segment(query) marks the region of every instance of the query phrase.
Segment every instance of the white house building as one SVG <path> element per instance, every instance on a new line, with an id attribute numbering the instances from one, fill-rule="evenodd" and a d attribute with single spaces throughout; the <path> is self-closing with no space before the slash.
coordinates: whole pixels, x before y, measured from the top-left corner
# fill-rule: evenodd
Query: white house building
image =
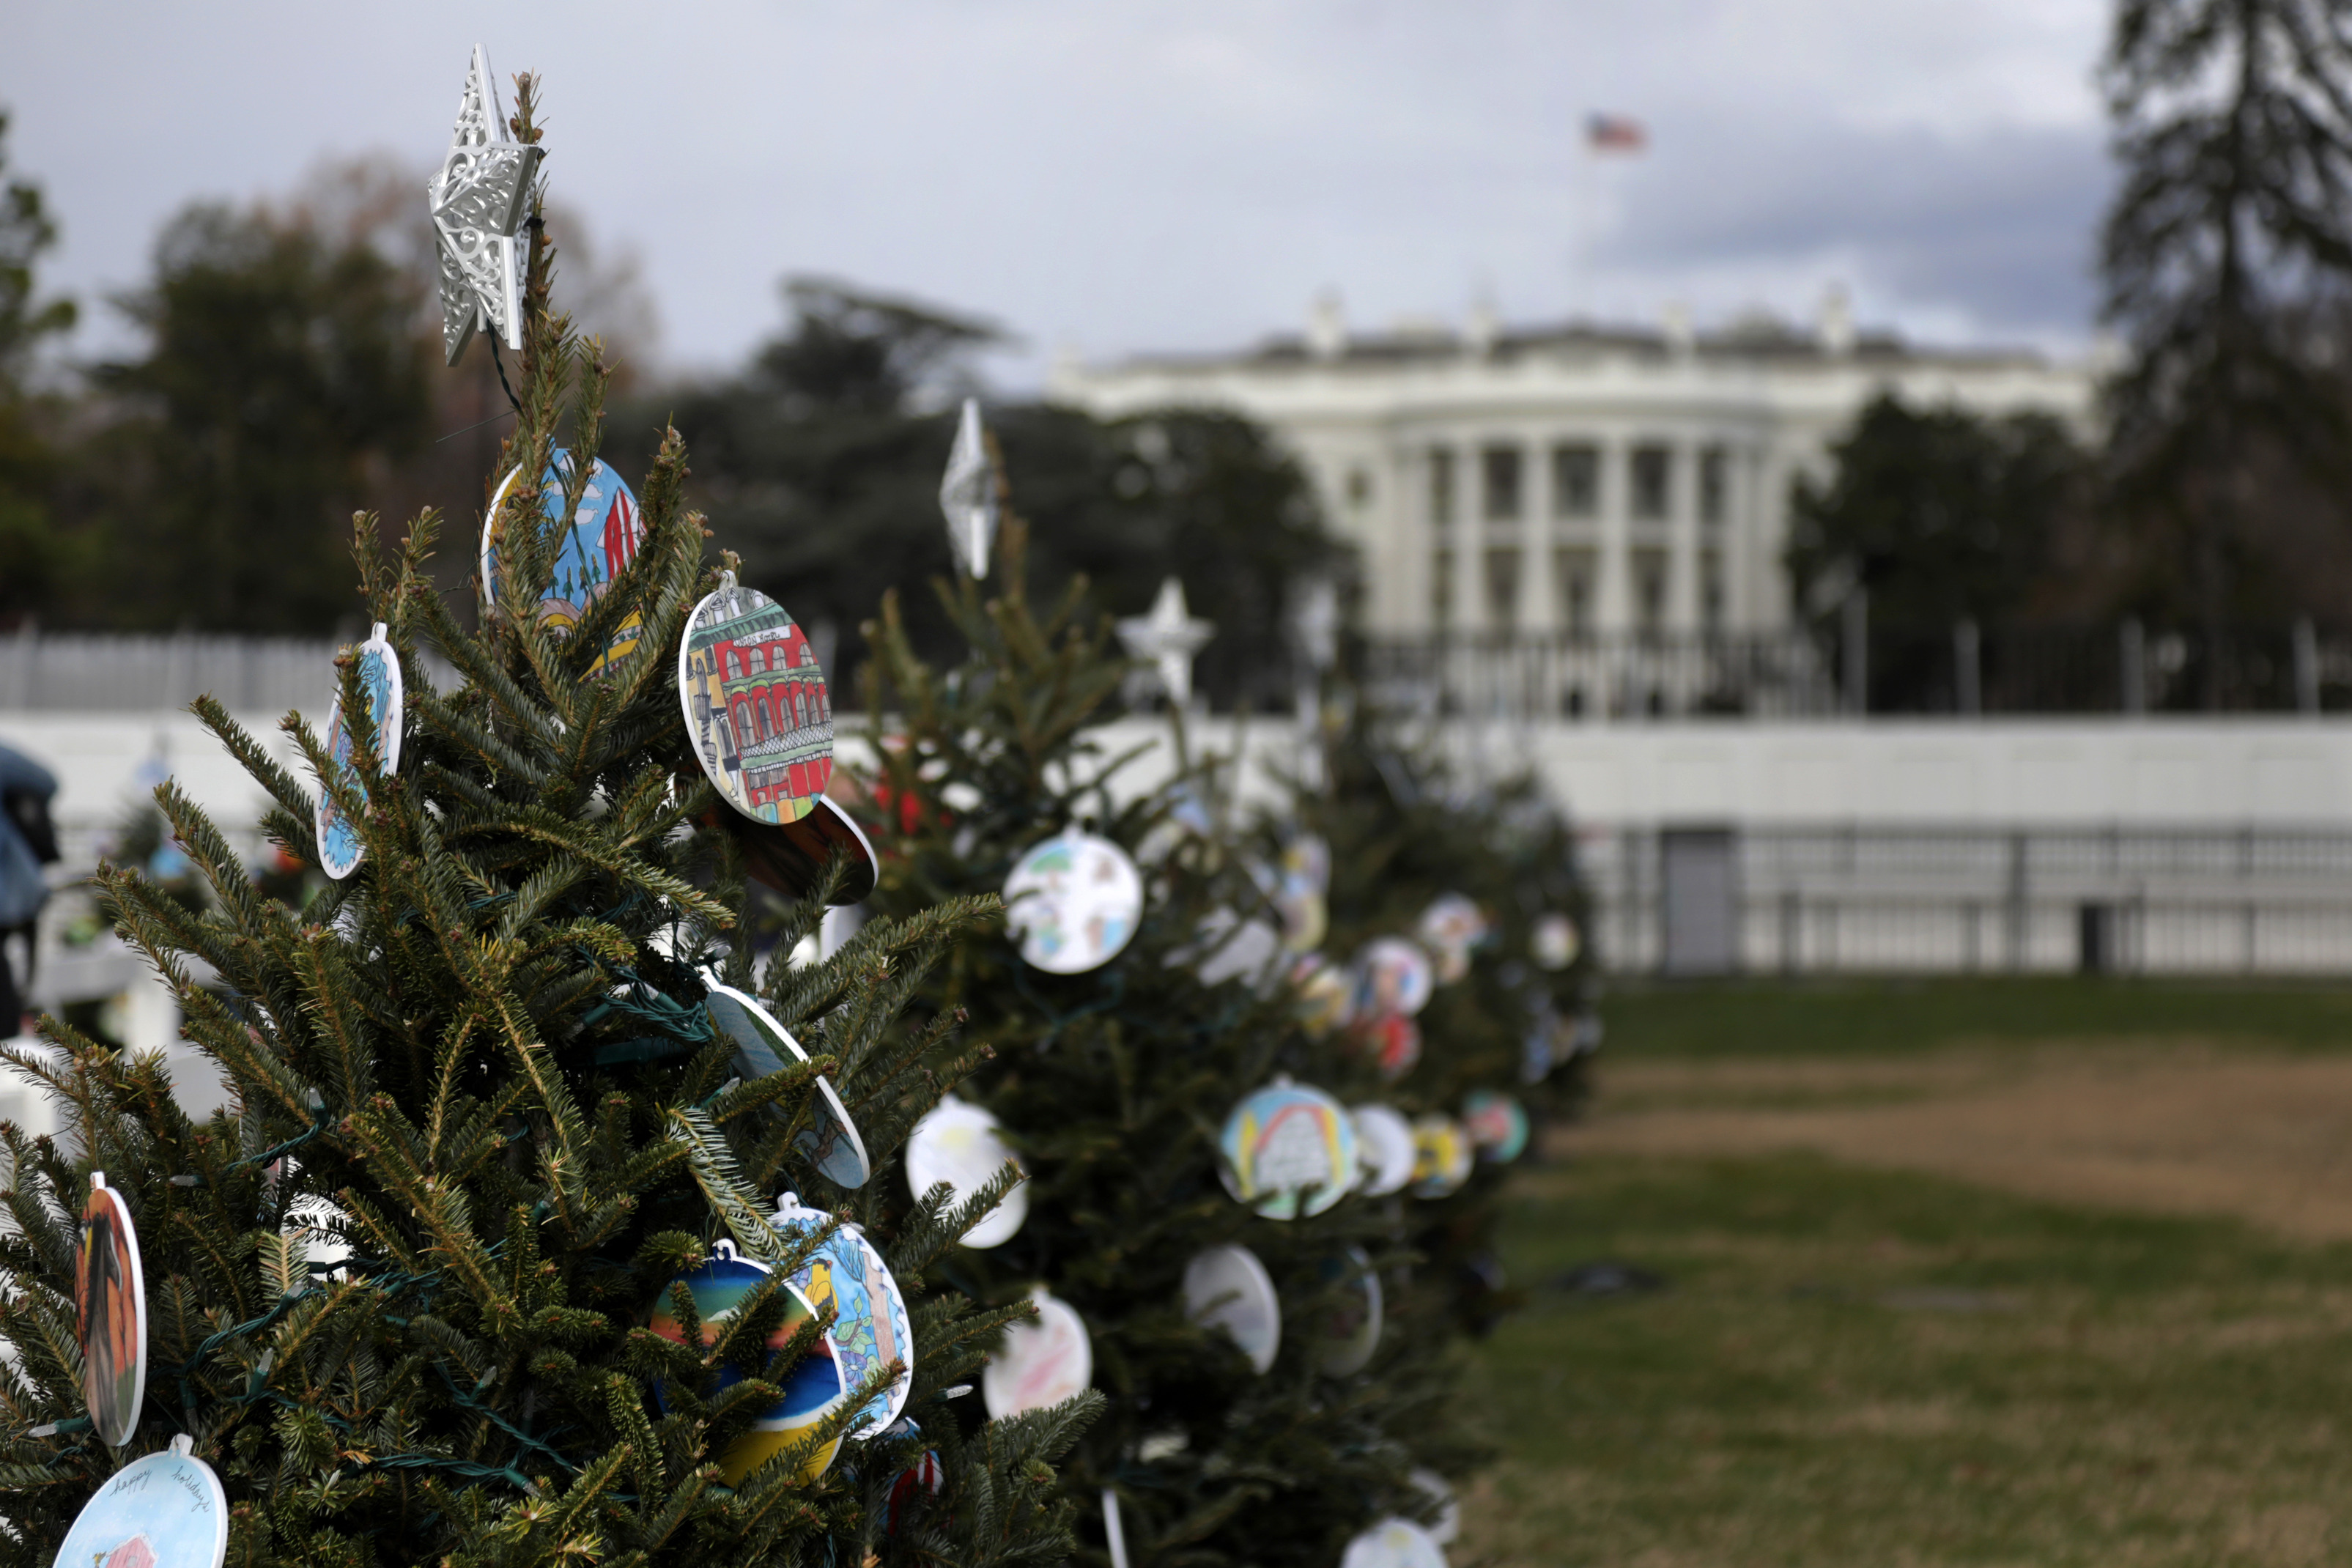
<path id="1" fill-rule="evenodd" d="M 2087 428 L 2094 416 L 2095 367 L 2014 351 L 1930 351 L 1853 328 L 1841 295 L 1832 294 L 1811 331 L 1761 319 L 1704 333 L 1672 317 L 1661 331 L 1591 328 L 1509 331 L 1481 312 L 1459 331 L 1444 325 L 1350 333 L 1333 301 L 1319 305 L 1305 337 L 1276 337 L 1252 352 L 1196 357 L 1145 356 L 1114 364 L 1057 366 L 1053 395 L 1113 418 L 1174 405 L 1243 412 L 1277 432 L 1311 473 L 1333 526 L 1358 546 L 1365 572 L 1363 624 L 1373 634 L 1410 638 L 1438 631 L 1603 638 L 1779 632 L 1793 618 L 1784 559 L 1792 478 L 1823 468 L 1826 450 L 1881 389 L 1922 405 L 1953 404 L 1989 414 L 2046 410 Z"/>

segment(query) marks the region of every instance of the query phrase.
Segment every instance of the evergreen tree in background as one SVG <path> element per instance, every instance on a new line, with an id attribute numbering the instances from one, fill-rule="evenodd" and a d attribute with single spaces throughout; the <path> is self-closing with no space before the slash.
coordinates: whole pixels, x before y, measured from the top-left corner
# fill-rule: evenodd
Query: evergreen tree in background
<path id="1" fill-rule="evenodd" d="M 151 342 L 142 359 L 100 368 L 97 383 L 121 400 L 129 416 L 101 439 L 117 460 L 94 478 L 103 494 L 110 546 L 130 597 L 172 605 L 181 624 L 210 630 L 315 634 L 349 612 L 349 580 L 336 520 L 364 501 L 380 466 L 417 453 L 427 437 L 429 349 L 415 330 L 420 299 L 416 280 L 363 240 L 335 241 L 306 223 L 217 205 L 195 205 L 178 216 L 158 242 L 156 282 L 129 306 Z"/>
<path id="2" fill-rule="evenodd" d="M 48 503 L 61 461 L 49 436 L 55 412 L 34 384 L 35 358 L 44 342 L 71 329 L 78 312 L 71 300 L 37 298 L 37 266 L 42 255 L 55 246 L 58 234 L 38 184 L 11 178 L 0 189 L 0 627 L 28 615 L 56 614 L 63 594 L 82 578 L 85 564 L 75 542 L 55 531 Z M 8 116 L 0 112 L 0 174 L 5 174 Z"/>
<path id="3" fill-rule="evenodd" d="M 9 1232 L 0 1242 L 0 1323 L 15 1373 L 0 1399 L 0 1556 L 46 1564 L 76 1513 L 120 1464 L 185 1435 L 227 1490 L 230 1564 L 957 1564 L 1052 1563 L 1066 1552 L 1069 1518 L 1049 1461 L 1082 1427 L 1092 1400 L 997 1424 L 949 1399 L 1024 1302 L 932 1288 L 945 1253 L 1012 1178 L 953 1209 L 944 1188 L 909 1204 L 895 1163 L 907 1127 L 979 1059 L 955 1045 L 955 1015 L 907 1013 L 927 978 L 993 904 L 965 897 L 872 921 L 827 962 L 794 970 L 782 955 L 816 922 L 834 881 L 793 905 L 784 943 L 754 973 L 740 848 L 693 758 L 674 681 L 681 625 L 708 587 L 701 519 L 682 505 L 686 450 L 672 432 L 646 472 L 639 551 L 568 638 L 534 615 L 600 442 L 606 370 L 548 306 L 552 250 L 533 225 L 519 421 L 494 472 L 545 473 L 560 426 L 572 461 L 561 528 L 546 523 L 535 483 L 516 484 L 496 521 L 499 605 L 471 635 L 425 576 L 438 521 L 426 513 L 388 560 L 368 517 L 355 524 L 360 605 L 404 655 L 409 725 L 397 774 L 383 778 L 354 662 L 341 661 L 364 797 L 340 778 L 331 786 L 366 846 L 360 868 L 299 913 L 257 894 L 218 829 L 171 784 L 156 798 L 209 893 L 194 910 L 129 868 L 101 874 L 120 926 L 159 966 L 235 1103 L 201 1123 L 181 1111 L 159 1058 L 129 1056 L 45 1022 L 58 1058 L 13 1051 L 10 1064 L 61 1101 L 70 1131 L 56 1141 L 0 1124 Z M 812 1322 L 771 1354 L 785 1297 L 755 1298 L 708 1356 L 642 1326 L 657 1300 L 694 1321 L 672 1280 L 724 1238 L 787 1269 L 806 1256 L 761 1218 L 784 1186 L 865 1227 L 908 1293 L 915 1328 L 911 1431 L 850 1444 L 821 1479 L 799 1481 L 790 1452 L 727 1487 L 713 1459 L 766 1408 L 826 1325 Z M 142 1238 L 151 1331 L 147 1396 L 126 1447 L 111 1449 L 89 1430 L 76 1344 L 74 1224 L 96 1169 L 124 1196 Z M 805 1066 L 743 1082 L 703 1010 L 702 962 L 763 995 L 814 1055 Z M 196 710 L 269 795 L 268 837 L 317 864 L 310 793 L 208 698 Z M 859 1190 L 835 1188 L 793 1148 L 819 1073 L 836 1082 L 877 1167 Z M 887 1507 L 895 1482 L 928 1448 L 939 1454 L 944 1490 Z M 285 725 L 320 777 L 334 777 L 317 733 L 293 715 Z M 437 646 L 462 684 L 436 690 L 417 650 Z M 522 78 L 514 131 L 535 142 L 533 83 Z M 845 1430 L 866 1399 L 858 1389 L 812 1443 Z M 636 650 L 591 670 L 634 617 Z"/>
<path id="4" fill-rule="evenodd" d="M 2348 518 L 2343 498 L 2352 484 L 2352 423 L 2342 380 L 2347 284 L 2352 284 L 2352 61 L 2341 5 L 2321 0 L 2119 0 L 2103 71 L 2124 179 L 2107 217 L 2101 247 L 2107 318 L 2127 334 L 2133 360 L 2111 387 L 2112 448 L 2123 506 L 2159 540 L 2138 553 L 2147 569 L 2143 595 L 2166 591 L 2215 647 L 2231 618 L 2256 607 L 2336 608 L 2310 601 L 2297 563 L 2341 553 Z M 2321 506 L 2330 526 L 2297 552 L 2265 549 L 2266 516 L 2295 499 Z M 2220 705 L 2226 672 L 2210 658 L 2201 672 L 2208 706 Z"/>
<path id="5" fill-rule="evenodd" d="M 1237 845 L 1217 828 L 1215 771 L 1185 760 L 1181 726 L 1170 739 L 1176 772 L 1161 788 L 1119 790 L 1119 766 L 1087 728 L 1105 721 L 1129 666 L 1108 652 L 1108 627 L 1082 621 L 1083 582 L 1041 612 L 1025 596 L 1024 528 L 1008 520 L 988 593 L 967 579 L 937 595 L 970 650 L 944 670 L 919 657 L 895 596 L 872 626 L 868 712 L 877 716 L 884 876 L 874 906 L 898 914 L 1000 889 L 1024 850 L 1078 824 L 1124 847 L 1144 869 L 1148 899 L 1133 942 L 1099 969 L 1063 977 L 1028 967 L 1005 937 L 967 944 L 943 972 L 936 1003 L 962 1010 L 996 1056 L 962 1093 L 999 1116 L 1031 1176 L 1025 1226 L 999 1247 L 960 1252 L 950 1270 L 986 1301 L 1011 1300 L 1041 1281 L 1090 1328 L 1096 1383 L 1110 1406 L 1062 1469 L 1067 1495 L 1081 1505 L 1082 1562 L 1110 1562 L 1099 1506 L 1105 1488 L 1117 1498 L 1128 1564 L 1333 1566 L 1352 1536 L 1388 1514 L 1433 1518 L 1433 1500 L 1409 1479 L 1417 1467 L 1463 1474 L 1479 1452 L 1461 1436 L 1445 1324 L 1394 1310 L 1369 1366 L 1339 1377 L 1322 1372 L 1327 1322 L 1346 1302 L 1345 1248 L 1362 1247 L 1392 1291 L 1413 1268 L 1402 1200 L 1346 1197 L 1319 1215 L 1277 1222 L 1244 1206 L 1220 1184 L 1218 1131 L 1237 1101 L 1283 1072 L 1353 1104 L 1381 1091 L 1374 1071 L 1339 1038 L 1310 1036 L 1270 948 L 1245 963 L 1233 921 L 1271 918 Z M 1282 1298 L 1282 1339 L 1272 1368 L 1261 1376 L 1230 1339 L 1189 1320 L 1182 1291 L 1186 1265 L 1206 1247 L 1244 1245 L 1261 1257 Z"/>
<path id="6" fill-rule="evenodd" d="M 1857 585 L 1868 593 L 1871 710 L 1949 710 L 1958 706 L 1952 668 L 1954 626 L 1966 620 L 1994 632 L 2082 608 L 2065 602 L 2066 588 L 2083 577 L 2069 552 L 2084 542 L 2091 461 L 2059 419 L 2035 412 L 1992 419 L 1957 407 L 1915 408 L 1888 393 L 1873 400 L 1830 453 L 1835 468 L 1826 480 L 1800 474 L 1793 486 L 1787 560 L 1796 603 L 1815 609 L 1815 632 L 1823 646 L 1834 646 L 1844 592 Z"/>
<path id="7" fill-rule="evenodd" d="M 1343 962 L 1380 937 L 1400 937 L 1433 946 L 1423 921 L 1439 899 L 1455 894 L 1473 902 L 1487 924 L 1458 980 L 1439 979 L 1419 1017 L 1421 1057 L 1387 1095 L 1406 1113 L 1460 1116 L 1474 1092 L 1517 1097 L 1532 1118 L 1531 1149 L 1547 1123 L 1574 1115 L 1589 1089 L 1589 1050 L 1598 1043 L 1597 976 L 1586 891 L 1577 871 L 1572 827 L 1528 775 L 1491 786 L 1470 785 L 1432 742 L 1415 744 L 1401 723 L 1361 702 L 1338 706 L 1323 763 L 1327 786 L 1299 788 L 1286 817 L 1262 825 L 1269 853 L 1293 830 L 1312 832 L 1328 845 L 1331 869 L 1327 950 Z M 1482 1158 L 1458 1193 L 1412 1206 L 1413 1243 L 1433 1265 L 1422 1282 L 1444 1299 L 1429 1310 L 1450 1313 L 1464 1330 L 1482 1334 L 1523 1297 L 1505 1282 L 1495 1246 L 1507 1164 Z"/>

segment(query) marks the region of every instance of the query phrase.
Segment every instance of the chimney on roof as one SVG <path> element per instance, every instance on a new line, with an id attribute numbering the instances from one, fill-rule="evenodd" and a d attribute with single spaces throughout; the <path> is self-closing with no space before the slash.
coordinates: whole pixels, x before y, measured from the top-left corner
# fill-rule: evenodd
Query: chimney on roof
<path id="1" fill-rule="evenodd" d="M 1682 302 L 1675 301 L 1667 305 L 1663 315 L 1663 336 L 1669 353 L 1675 358 L 1685 358 L 1691 354 L 1695 346 L 1695 336 L 1688 307 Z"/>
<path id="2" fill-rule="evenodd" d="M 1338 360 L 1347 347 L 1348 332 L 1340 295 L 1336 289 L 1327 289 L 1317 296 L 1310 315 L 1307 337 L 1308 352 L 1313 358 L 1326 361 Z"/>
<path id="3" fill-rule="evenodd" d="M 1842 283 L 1832 283 L 1825 291 L 1819 312 L 1817 334 L 1820 346 L 1826 356 L 1843 359 L 1853 352 L 1856 337 L 1847 290 Z"/>
<path id="4" fill-rule="evenodd" d="M 1474 300 L 1467 318 L 1465 333 L 1465 347 L 1474 357 L 1484 358 L 1492 353 L 1499 336 L 1500 326 L 1498 313 L 1491 297 L 1482 289 Z"/>

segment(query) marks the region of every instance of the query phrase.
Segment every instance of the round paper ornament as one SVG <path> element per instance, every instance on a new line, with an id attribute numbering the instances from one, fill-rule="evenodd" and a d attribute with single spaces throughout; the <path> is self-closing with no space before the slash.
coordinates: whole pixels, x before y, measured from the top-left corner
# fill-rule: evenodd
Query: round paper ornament
<path id="1" fill-rule="evenodd" d="M 1531 956 L 1540 968 L 1555 972 L 1570 968 L 1580 954 L 1580 934 L 1575 922 L 1567 915 L 1556 912 L 1543 915 L 1536 921 L 1531 936 Z"/>
<path id="2" fill-rule="evenodd" d="M 1412 1017 L 1427 1005 L 1434 984 L 1430 958 L 1418 945 L 1401 938 L 1386 937 L 1373 940 L 1360 952 L 1354 965 L 1354 1015 L 1360 1019 L 1392 1015 Z"/>
<path id="3" fill-rule="evenodd" d="M 887 1534 L 896 1535 L 902 1512 L 919 1493 L 936 1498 L 944 1490 L 944 1469 L 937 1451 L 927 1449 L 918 1461 L 895 1478 L 884 1508 L 884 1527 Z M 909 1418 L 898 1421 L 884 1436 L 892 1437 L 908 1437 L 920 1436 L 920 1426 Z"/>
<path id="4" fill-rule="evenodd" d="M 551 577 L 539 605 L 539 620 L 551 629 L 569 634 L 637 552 L 644 531 L 634 493 L 619 475 L 600 458 L 593 462 L 576 510 L 555 539 Z M 480 571 L 485 598 L 494 608 L 499 602 L 500 576 L 494 533 L 502 506 L 522 474 L 519 465 L 503 479 L 486 516 L 480 544 Z M 561 525 L 564 522 L 566 490 L 574 468 L 569 450 L 556 447 L 541 479 L 541 508 L 547 523 Z M 643 633 L 642 617 L 633 613 L 615 629 L 590 672 L 594 675 L 635 652 Z"/>
<path id="5" fill-rule="evenodd" d="M 916 1123 L 905 1148 L 905 1163 L 910 1193 L 919 1202 L 932 1186 L 943 1182 L 950 1185 L 954 1202 L 961 1203 L 1015 1158 L 1002 1136 L 1002 1123 L 987 1110 L 950 1094 Z M 1030 1203 L 1026 1181 L 1017 1184 L 1003 1201 L 961 1238 L 961 1245 L 978 1249 L 992 1248 L 1010 1239 L 1023 1226 Z"/>
<path id="6" fill-rule="evenodd" d="M 1318 1323 L 1314 1359 L 1318 1370 L 1330 1377 L 1350 1377 L 1368 1366 L 1378 1345 L 1383 1324 L 1383 1295 L 1379 1277 L 1363 1249 L 1351 1245 L 1341 1253 L 1326 1258 L 1318 1267 L 1318 1275 L 1327 1286 L 1336 1287 L 1337 1300 Z"/>
<path id="7" fill-rule="evenodd" d="M 720 827 L 735 838 L 744 853 L 747 869 L 752 879 L 794 900 L 811 895 L 819 887 L 831 858 L 837 850 L 847 858 L 845 877 L 829 901 L 835 908 L 858 903 L 872 894 L 877 883 L 877 858 L 871 844 L 852 816 L 829 798 L 818 797 L 811 810 L 793 821 L 773 825 L 755 821 L 730 809 L 716 810 L 704 818 L 705 825 Z"/>
<path id="8" fill-rule="evenodd" d="M 1416 1154 L 1412 1191 L 1416 1197 L 1444 1198 L 1458 1191 L 1467 1180 L 1474 1163 L 1475 1150 L 1460 1124 L 1441 1114 L 1432 1113 L 1416 1118 L 1412 1123 Z"/>
<path id="9" fill-rule="evenodd" d="M 107 1185 L 103 1173 L 93 1171 L 80 1221 L 75 1275 L 78 1338 L 83 1359 L 83 1391 L 94 1430 L 109 1446 L 120 1447 L 131 1441 L 143 1401 L 148 1344 L 148 1316 L 141 1255 L 131 1215 L 117 1191 Z"/>
<path id="10" fill-rule="evenodd" d="M 1496 1163 L 1508 1163 L 1523 1154 L 1530 1138 L 1530 1123 L 1524 1109 L 1516 1098 L 1490 1089 L 1475 1089 L 1465 1097 L 1460 1122 L 1479 1157 Z"/>
<path id="11" fill-rule="evenodd" d="M 1423 913 L 1415 930 L 1419 943 L 1433 958 L 1436 983 L 1452 984 L 1467 975 L 1472 951 L 1489 935 L 1489 922 L 1474 900 L 1460 893 L 1449 892 L 1436 898 Z"/>
<path id="12" fill-rule="evenodd" d="M 1280 1077 L 1244 1098 L 1228 1116 L 1222 1131 L 1220 1175 L 1230 1194 L 1262 1215 L 1279 1220 L 1320 1214 L 1334 1205 L 1356 1182 L 1358 1168 L 1355 1125 L 1343 1106 L 1324 1090 Z"/>
<path id="13" fill-rule="evenodd" d="M 1281 1337 L 1281 1308 L 1272 1279 L 1257 1256 L 1246 1247 L 1225 1245 L 1204 1249 L 1189 1262 L 1181 1280 L 1188 1319 L 1209 1328 L 1223 1329 L 1241 1350 L 1257 1373 L 1263 1374 L 1274 1365 Z"/>
<path id="14" fill-rule="evenodd" d="M 1272 899 L 1283 921 L 1286 945 L 1291 952 L 1306 953 L 1319 947 L 1328 931 L 1328 895 L 1331 859 L 1327 841 L 1313 834 L 1293 835 L 1283 847 Z"/>
<path id="15" fill-rule="evenodd" d="M 1406 1076 L 1419 1062 L 1423 1054 L 1423 1035 L 1416 1019 L 1398 1014 L 1384 1014 L 1362 1020 L 1357 1025 L 1357 1033 L 1385 1081 L 1394 1082 Z"/>
<path id="16" fill-rule="evenodd" d="M 1458 1537 L 1460 1519 L 1459 1504 L 1452 1486 L 1437 1472 L 1425 1468 L 1416 1468 L 1408 1475 L 1413 1486 L 1434 1502 L 1440 1510 L 1438 1520 L 1427 1528 L 1433 1540 L 1441 1547 L 1450 1543 Z"/>
<path id="17" fill-rule="evenodd" d="M 706 969 L 700 975 L 707 987 L 706 1011 L 722 1036 L 735 1046 L 734 1067 L 746 1081 L 763 1078 L 810 1058 L 792 1037 L 755 997 L 719 982 Z M 861 1187 L 871 1174 L 871 1164 L 856 1126 L 830 1081 L 820 1076 L 814 1080 L 810 1101 L 811 1123 L 793 1140 L 793 1147 L 821 1173 L 844 1187 Z"/>
<path id="18" fill-rule="evenodd" d="M 1350 1541 L 1344 1552 L 1339 1568 L 1448 1568 L 1442 1549 L 1424 1527 L 1402 1517 L 1393 1517 L 1381 1521 Z"/>
<path id="19" fill-rule="evenodd" d="M 381 775 L 388 776 L 397 771 L 404 715 L 404 689 L 399 656 L 386 639 L 386 625 L 375 622 L 369 637 L 355 651 L 359 685 L 367 699 L 378 748 Z M 314 813 L 314 826 L 320 847 L 321 869 L 338 881 L 351 875 L 363 857 L 364 847 L 357 830 L 336 804 L 331 792 L 322 786 Z M 326 745 L 337 778 L 366 798 L 366 784 L 358 773 L 352 734 L 343 721 L 339 689 L 331 713 Z"/>
<path id="20" fill-rule="evenodd" d="M 1036 844 L 1020 858 L 1002 893 L 1009 929 L 1018 940 L 1023 959 L 1034 967 L 1056 974 L 1080 973 L 1105 963 L 1125 948 L 1137 931 L 1143 902 L 1143 886 L 1135 864 L 1117 843 L 1075 829 Z"/>
<path id="21" fill-rule="evenodd" d="M 839 1409 L 848 1391 L 830 1342 L 822 1335 L 809 1352 L 785 1375 L 782 1396 L 717 1458 L 726 1483 L 732 1487 L 770 1458 L 803 1442 L 811 1428 Z M 698 1347 L 706 1352 L 720 1339 L 730 1320 L 766 1285 L 784 1297 L 784 1317 L 764 1340 L 770 1355 L 787 1347 L 801 1325 L 817 1315 L 808 1298 L 764 1265 L 739 1256 L 732 1242 L 722 1237 L 704 1264 L 676 1278 L 690 1294 L 699 1323 Z M 655 1332 L 681 1345 L 688 1342 L 667 1289 L 649 1310 L 647 1325 Z M 813 1449 L 796 1477 L 803 1485 L 825 1472 L 839 1449 L 840 1438 Z M 731 1364 L 723 1366 L 704 1396 L 712 1397 L 745 1379 L 742 1372 Z M 664 1387 L 656 1382 L 656 1397 L 666 1412 L 668 1408 Z"/>
<path id="22" fill-rule="evenodd" d="M 1291 982 L 1297 994 L 1296 1010 L 1307 1028 L 1319 1037 L 1348 1024 L 1353 1002 L 1349 977 L 1318 953 L 1302 956 L 1292 968 Z"/>
<path id="23" fill-rule="evenodd" d="M 1349 1111 L 1356 1124 L 1362 1175 L 1360 1190 L 1367 1196 L 1384 1196 L 1401 1191 L 1412 1178 L 1416 1150 L 1411 1125 L 1401 1112 L 1384 1104 L 1369 1103 L 1356 1106 Z"/>
<path id="24" fill-rule="evenodd" d="M 184 1434 L 173 1437 L 168 1448 L 137 1458 L 108 1479 L 84 1506 L 54 1558 L 55 1568 L 222 1568 L 228 1541 L 228 1512 L 224 1489 L 211 1467 L 193 1454 L 193 1440 Z"/>
<path id="25" fill-rule="evenodd" d="M 787 611 L 757 590 L 737 584 L 730 572 L 690 613 L 680 638 L 677 681 L 688 735 L 703 771 L 727 803 L 748 818 L 772 826 L 797 821 L 816 807 L 833 771 L 835 735 L 827 684 L 814 647 Z"/>
<path id="26" fill-rule="evenodd" d="M 902 1367 L 898 1378 L 863 1405 L 846 1436 L 862 1439 L 878 1436 L 898 1418 L 909 1396 L 914 1353 L 911 1323 L 903 1296 L 883 1258 L 854 1225 L 845 1224 L 788 1279 L 820 1312 L 830 1304 L 837 1313 L 830 1333 L 845 1386 L 853 1392 L 894 1360 Z M 821 1229 L 835 1216 L 799 1205 L 796 1194 L 786 1194 L 772 1223 L 785 1237 L 795 1239 Z"/>
<path id="27" fill-rule="evenodd" d="M 1074 1309 L 1040 1287 L 1031 1297 L 1038 1315 L 1034 1321 L 1012 1324 L 982 1373 L 982 1396 L 990 1417 L 1000 1420 L 1061 1403 L 1085 1390 L 1090 1384 L 1092 1370 L 1091 1339 L 1082 1319 Z"/>

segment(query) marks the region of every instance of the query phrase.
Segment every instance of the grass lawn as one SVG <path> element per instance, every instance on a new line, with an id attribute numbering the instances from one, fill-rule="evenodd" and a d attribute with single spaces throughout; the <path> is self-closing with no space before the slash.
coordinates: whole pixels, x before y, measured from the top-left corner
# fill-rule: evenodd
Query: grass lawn
<path id="1" fill-rule="evenodd" d="M 2065 1038 L 2188 1036 L 2285 1049 L 2352 1048 L 2352 988 L 2323 984 L 2027 977 L 1957 980 L 1738 981 L 1683 985 L 1621 984 L 1603 1005 L 1608 1033 L 1602 1068 L 1616 1056 L 1696 1058 L 1899 1054 L 1954 1045 L 2033 1044 Z"/>
<path id="2" fill-rule="evenodd" d="M 2352 1555 L 2352 1245 L 2287 1239 L 2239 1220 L 2092 1207 L 1803 1152 L 1577 1154 L 1573 1131 L 1554 1163 L 1522 1173 L 1506 1226 L 1506 1266 L 1534 1300 L 1480 1349 L 1473 1386 L 1503 1460 L 1466 1489 L 1456 1564 L 2284 1564 L 2340 1562 Z M 2179 1038 L 2186 1034 L 2297 1057 L 2352 1039 L 2352 994 L 2324 990 L 1996 982 L 1944 986 L 1737 986 L 1617 997 L 1595 1114 L 1609 1116 L 1609 1069 L 1671 1057 L 1660 1082 L 1719 1058 L 1728 1084 L 1757 1057 L 1896 1057 L 1927 1047 Z M 1653 1293 L 1594 1300 L 1551 1285 L 1572 1266 L 1601 1258 L 1637 1265 L 1669 1281 Z"/>

